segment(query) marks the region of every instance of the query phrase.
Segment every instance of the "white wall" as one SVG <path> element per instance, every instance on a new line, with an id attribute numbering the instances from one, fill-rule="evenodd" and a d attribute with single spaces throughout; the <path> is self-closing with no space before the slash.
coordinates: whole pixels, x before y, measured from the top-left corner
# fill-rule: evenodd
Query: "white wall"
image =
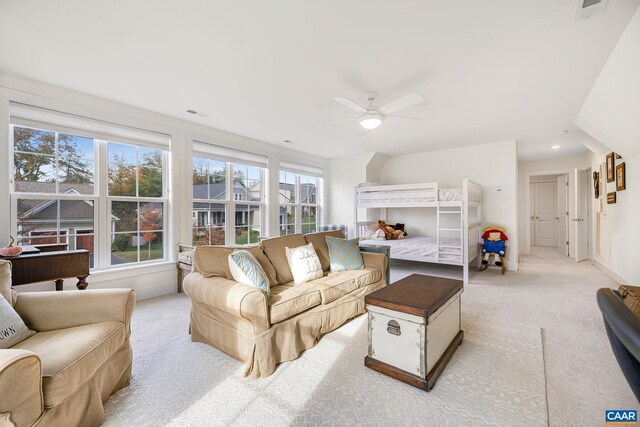
<path id="1" fill-rule="evenodd" d="M 606 215 L 599 215 L 598 202 L 594 200 L 592 234 L 595 247 L 599 236 L 600 243 L 599 252 L 596 246 L 592 256 L 596 264 L 620 282 L 640 285 L 640 261 L 638 257 L 638 246 L 640 242 L 640 161 L 640 16 L 640 15 L 640 8 L 635 14 L 613 51 L 586 100 L 576 120 L 576 125 L 598 140 L 600 145 L 592 149 L 591 166 L 593 170 L 598 170 L 601 163 L 605 161 L 606 151 L 615 151 L 624 157 L 615 163 L 625 162 L 626 172 L 626 190 L 616 192 L 617 204 L 606 205 Z M 615 183 L 607 183 L 607 192 L 615 191 Z M 600 226 L 599 231 L 596 224 L 600 217 Z"/>
<path id="2" fill-rule="evenodd" d="M 0 159 L 0 200 L 9 200 L 11 166 L 9 156 L 9 102 L 14 101 L 128 126 L 169 134 L 171 138 L 171 162 L 168 173 L 171 189 L 169 202 L 170 222 L 167 234 L 169 257 L 166 262 L 152 266 L 115 268 L 107 271 L 93 272 L 89 279 L 90 288 L 131 287 L 136 290 L 138 298 L 148 298 L 176 291 L 175 251 L 177 242 L 191 242 L 191 141 L 195 139 L 219 145 L 257 153 L 268 157 L 270 168 L 276 171 L 280 160 L 302 163 L 327 169 L 327 160 L 289 149 L 203 126 L 193 122 L 166 116 L 97 97 L 34 81 L 0 73 Z M 266 232 L 275 233 L 278 219 L 278 189 L 277 180 L 272 180 L 268 193 L 271 211 L 267 213 Z M 9 204 L 5 202 L 5 206 L 0 209 L 0 244 L 7 242 L 10 230 L 10 215 Z M 52 283 L 20 286 L 18 291 L 53 289 Z M 66 280 L 64 288 L 75 288 L 74 280 Z"/>
<path id="3" fill-rule="evenodd" d="M 600 267 L 604 267 L 605 271 L 612 274 L 613 278 L 619 282 L 640 286 L 640 259 L 637 254 L 640 242 L 640 153 L 635 156 L 616 160 L 616 165 L 624 161 L 626 170 L 626 190 L 616 192 L 617 203 L 606 206 L 606 215 L 599 214 L 599 202 L 593 199 L 593 241 L 596 242 L 598 230 L 597 226 L 598 216 L 600 219 L 600 248 L 594 247 L 593 258 Z M 605 160 L 604 156 L 593 155 L 592 160 L 592 167 L 595 171 Z M 608 192 L 616 191 L 615 182 L 606 184 Z"/>
<path id="4" fill-rule="evenodd" d="M 607 146 L 612 150 L 626 157 L 631 158 L 640 152 L 640 76 L 640 29 L 640 7 L 625 30 L 602 70 L 580 111 L 576 119 L 576 125 Z"/>
<path id="5" fill-rule="evenodd" d="M 463 178 L 468 178 L 483 186 L 483 198 L 482 217 L 483 225 L 503 225 L 510 240 L 507 264 L 510 270 L 517 270 L 518 249 L 517 216 L 517 158 L 515 141 L 502 142 L 390 157 L 381 169 L 380 176 L 382 184 L 396 184 L 430 182 L 437 181 L 440 186 L 460 186 Z M 389 214 L 389 221 L 405 222 L 409 234 L 422 235 L 434 235 L 434 214 L 429 215 L 425 209 L 394 209 Z"/>
<path id="6" fill-rule="evenodd" d="M 590 153 L 581 156 L 559 157 L 533 161 L 522 161 L 518 163 L 518 172 L 519 176 L 518 183 L 518 230 L 520 250 L 523 253 L 528 253 L 528 247 L 530 243 L 530 236 L 526 232 L 526 224 L 529 220 L 530 214 L 526 207 L 526 184 L 526 176 L 545 175 L 555 174 L 567 172 L 574 169 L 588 169 L 590 166 Z"/>
<path id="7" fill-rule="evenodd" d="M 328 217 L 327 222 L 334 224 L 344 224 L 348 226 L 350 236 L 355 236 L 355 187 L 360 183 L 367 181 L 367 168 L 369 163 L 376 154 L 374 153 L 366 153 L 368 154 L 333 159 L 329 160 L 329 177 L 327 181 L 328 193 L 328 201 L 327 205 Z"/>

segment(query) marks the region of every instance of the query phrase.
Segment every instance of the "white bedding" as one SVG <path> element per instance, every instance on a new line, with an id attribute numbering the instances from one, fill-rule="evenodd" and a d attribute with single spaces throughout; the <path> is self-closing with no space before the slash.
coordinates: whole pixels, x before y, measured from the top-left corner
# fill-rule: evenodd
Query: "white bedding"
<path id="1" fill-rule="evenodd" d="M 430 237 L 418 236 L 416 237 L 408 237 L 404 239 L 394 240 L 380 240 L 370 239 L 360 240 L 360 245 L 381 245 L 390 246 L 391 256 L 403 254 L 421 256 L 427 258 L 435 258 L 437 254 L 438 250 L 435 237 Z M 441 238 L 441 246 L 460 246 L 460 239 L 450 238 Z M 447 248 L 442 250 L 448 252 L 455 258 L 459 258 L 461 253 L 461 249 L 451 248 Z M 441 258 L 449 258 L 449 256 L 441 256 Z"/>

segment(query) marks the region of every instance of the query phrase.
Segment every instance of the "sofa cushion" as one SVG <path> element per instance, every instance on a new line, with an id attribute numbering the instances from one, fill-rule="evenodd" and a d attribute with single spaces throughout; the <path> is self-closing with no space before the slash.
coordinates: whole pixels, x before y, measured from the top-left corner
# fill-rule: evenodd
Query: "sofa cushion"
<path id="1" fill-rule="evenodd" d="M 319 290 L 314 287 L 307 284 L 296 286 L 290 285 L 280 285 L 272 288 L 269 298 L 270 323 L 274 324 L 287 319 L 311 308 L 320 305 L 321 299 Z"/>
<path id="2" fill-rule="evenodd" d="M 294 248 L 307 244 L 303 235 L 301 234 L 294 234 L 292 235 L 284 236 L 262 240 L 261 243 L 265 253 L 275 269 L 277 281 L 278 284 L 284 284 L 293 281 L 293 276 L 288 264 L 287 258 L 285 252 L 285 247 Z"/>
<path id="3" fill-rule="evenodd" d="M 274 267 L 263 251 L 262 246 L 241 246 L 237 247 L 215 246 L 199 246 L 194 249 L 192 257 L 194 270 L 199 272 L 205 277 L 223 277 L 230 280 L 234 280 L 229 268 L 228 257 L 235 250 L 246 250 L 256 257 L 267 277 L 271 286 L 277 285 L 276 271 Z"/>
<path id="4" fill-rule="evenodd" d="M 340 230 L 333 230 L 335 231 L 330 231 L 307 234 L 304 237 L 307 243 L 313 243 L 314 249 L 315 249 L 321 264 L 323 271 L 329 271 L 330 266 L 330 262 L 329 251 L 326 239 L 327 236 L 345 239 L 344 233 Z"/>
<path id="5" fill-rule="evenodd" d="M 101 366 L 109 360 L 122 346 L 126 340 L 126 329 L 124 323 L 113 321 L 104 322 L 45 332 L 39 332 L 24 341 L 13 347 L 31 351 L 38 355 L 42 361 L 44 406 L 51 407 L 59 404 L 91 379 Z"/>
<path id="6" fill-rule="evenodd" d="M 358 238 L 350 240 L 328 236 L 326 238 L 329 250 L 330 262 L 330 272 L 336 272 L 352 270 L 356 270 L 364 268 L 364 263 L 358 243 Z"/>
<path id="7" fill-rule="evenodd" d="M 381 270 L 372 268 L 366 268 L 358 270 L 352 270 L 341 272 L 331 273 L 321 278 L 308 283 L 319 290 L 322 300 L 322 304 L 328 304 L 355 290 L 359 289 L 382 280 L 383 275 Z"/>

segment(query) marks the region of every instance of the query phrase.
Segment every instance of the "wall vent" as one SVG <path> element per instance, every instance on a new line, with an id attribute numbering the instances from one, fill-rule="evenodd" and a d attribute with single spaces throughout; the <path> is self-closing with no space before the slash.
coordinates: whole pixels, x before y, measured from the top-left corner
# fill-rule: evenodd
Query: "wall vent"
<path id="1" fill-rule="evenodd" d="M 600 14 L 604 12 L 606 6 L 607 0 L 578 0 L 577 4 L 577 8 L 574 20 L 577 21 L 590 18 L 595 15 Z"/>

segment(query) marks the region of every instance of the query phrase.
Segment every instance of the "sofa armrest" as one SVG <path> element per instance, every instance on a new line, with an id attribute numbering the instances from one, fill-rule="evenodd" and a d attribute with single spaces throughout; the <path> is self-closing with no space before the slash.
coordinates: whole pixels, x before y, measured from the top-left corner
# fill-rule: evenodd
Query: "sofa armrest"
<path id="1" fill-rule="evenodd" d="M 118 321 L 126 324 L 128 330 L 130 330 L 130 321 L 135 305 L 135 292 L 130 289 L 101 289 L 99 290 L 34 292 L 18 293 L 14 308 L 26 323 L 29 328 L 40 332 L 60 329 L 108 321 Z"/>
<path id="2" fill-rule="evenodd" d="M 389 285 L 389 264 L 387 255 L 382 253 L 367 252 L 361 251 L 361 253 L 366 268 L 375 268 L 381 270 L 385 279 L 386 284 Z"/>
<path id="3" fill-rule="evenodd" d="M 201 273 L 193 272 L 184 277 L 183 288 L 184 292 L 194 301 L 208 306 L 239 318 L 243 318 L 251 322 L 256 334 L 269 329 L 268 302 L 266 295 L 257 288 L 220 277 L 214 277 L 204 278 Z"/>
<path id="4" fill-rule="evenodd" d="M 0 354 L 0 389 L 2 393 L 0 400 L 0 421 L 8 417 L 12 423 L 18 426 L 29 426 L 34 424 L 38 419 L 43 411 L 42 376 L 42 370 L 40 358 L 32 352 L 19 349 L 1 349 Z"/>

